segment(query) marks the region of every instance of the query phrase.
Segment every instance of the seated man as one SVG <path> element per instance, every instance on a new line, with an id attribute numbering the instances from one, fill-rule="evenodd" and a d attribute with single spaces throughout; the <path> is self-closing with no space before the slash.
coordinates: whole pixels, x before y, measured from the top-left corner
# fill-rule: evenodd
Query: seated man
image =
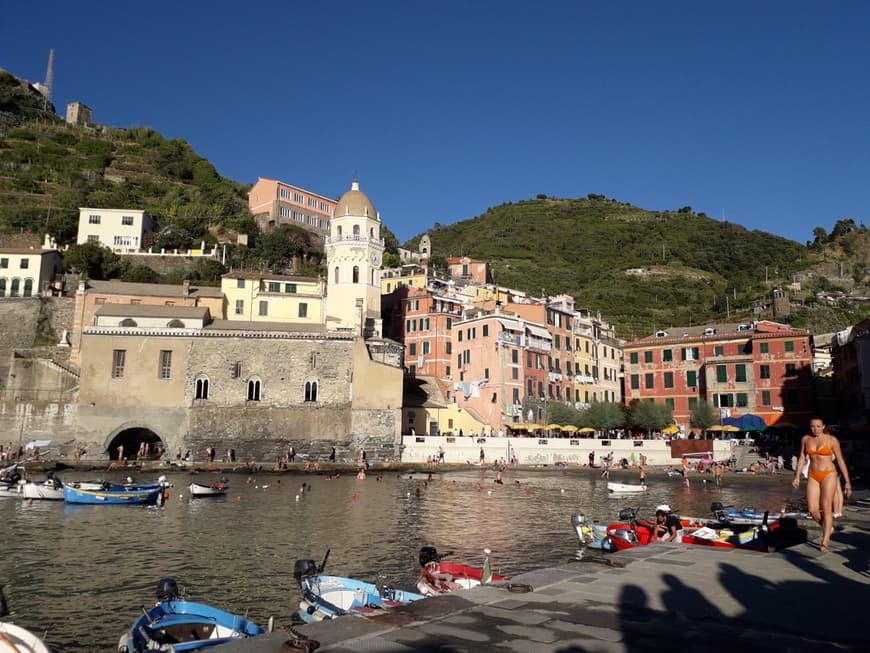
<path id="1" fill-rule="evenodd" d="M 657 540 L 665 542 L 669 542 L 680 541 L 683 534 L 682 526 L 678 517 L 659 508 L 656 512 L 656 523 L 654 535 Z"/>

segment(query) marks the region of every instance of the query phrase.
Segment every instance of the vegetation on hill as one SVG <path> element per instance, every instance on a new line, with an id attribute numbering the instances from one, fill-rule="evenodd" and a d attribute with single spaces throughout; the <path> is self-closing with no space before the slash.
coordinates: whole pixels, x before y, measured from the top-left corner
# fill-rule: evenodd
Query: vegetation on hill
<path id="1" fill-rule="evenodd" d="M 578 305 L 601 311 L 603 317 L 617 326 L 622 337 L 645 336 L 658 329 L 725 319 L 750 319 L 752 302 L 770 293 L 774 286 L 783 287 L 818 261 L 821 251 L 778 236 L 713 219 L 684 207 L 676 211 L 649 211 L 596 194 L 578 199 L 539 198 L 494 207 L 475 218 L 447 226 L 437 225 L 430 233 L 433 255 L 438 258 L 463 255 L 490 262 L 495 283 L 524 290 L 535 296 L 566 293 L 575 297 Z M 406 244 L 416 248 L 419 236 Z M 842 310 L 832 320 L 842 321 Z M 864 275 L 860 268 L 849 272 Z"/>

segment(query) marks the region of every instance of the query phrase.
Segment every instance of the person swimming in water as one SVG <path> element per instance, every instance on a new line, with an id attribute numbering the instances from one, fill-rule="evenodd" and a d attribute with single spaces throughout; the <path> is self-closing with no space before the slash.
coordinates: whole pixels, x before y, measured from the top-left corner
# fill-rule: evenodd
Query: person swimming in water
<path id="1" fill-rule="evenodd" d="M 823 552 L 829 551 L 830 540 L 833 529 L 834 503 L 838 483 L 837 466 L 845 481 L 843 491 L 846 497 L 851 496 L 851 485 L 848 470 L 837 438 L 829 433 L 823 421 L 819 418 L 813 418 L 810 422 L 811 433 L 803 436 L 794 479 L 792 484 L 796 489 L 800 484 L 800 471 L 804 465 L 805 459 L 809 461 L 806 493 L 808 510 L 814 519 L 822 525 L 823 533 L 820 547 Z"/>

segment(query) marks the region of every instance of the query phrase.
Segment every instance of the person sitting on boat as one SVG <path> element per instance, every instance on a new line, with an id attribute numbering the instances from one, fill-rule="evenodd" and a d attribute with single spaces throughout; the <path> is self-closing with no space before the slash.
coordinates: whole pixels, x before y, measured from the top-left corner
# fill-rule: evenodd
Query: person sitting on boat
<path id="1" fill-rule="evenodd" d="M 656 509 L 656 515 L 655 538 L 661 541 L 668 542 L 679 541 L 683 534 L 682 530 L 682 526 L 677 516 L 662 509 Z"/>

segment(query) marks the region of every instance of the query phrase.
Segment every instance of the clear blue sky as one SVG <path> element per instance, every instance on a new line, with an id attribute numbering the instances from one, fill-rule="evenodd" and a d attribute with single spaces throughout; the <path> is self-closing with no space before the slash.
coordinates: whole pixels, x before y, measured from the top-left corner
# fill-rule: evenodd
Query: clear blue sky
<path id="1" fill-rule="evenodd" d="M 564 198 L 599 193 L 651 209 L 676 209 L 687 204 L 712 216 L 806 242 L 817 225 L 830 230 L 836 220 L 849 216 L 865 223 L 870 195 L 870 2 L 737 1 L 715 2 L 385 1 L 177 1 L 71 3 L 55 2 L 6 2 L 0 15 L 0 66 L 31 81 L 43 80 L 49 48 L 55 48 L 54 99 L 60 113 L 72 99 L 92 106 L 96 122 L 121 127 L 146 124 L 170 138 L 184 138 L 225 176 L 247 184 L 268 176 L 335 198 L 348 188 L 355 171 L 385 222 L 402 241 L 433 226 L 473 217 L 491 206 L 545 194 Z"/>

